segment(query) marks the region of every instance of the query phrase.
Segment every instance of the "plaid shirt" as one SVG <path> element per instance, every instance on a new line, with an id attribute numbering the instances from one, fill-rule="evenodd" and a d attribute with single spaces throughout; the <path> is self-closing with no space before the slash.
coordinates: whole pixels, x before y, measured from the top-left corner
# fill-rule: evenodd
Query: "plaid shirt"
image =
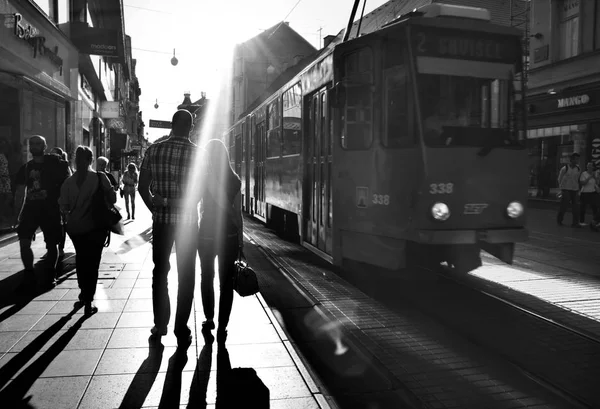
<path id="1" fill-rule="evenodd" d="M 141 167 L 141 171 L 150 171 L 152 176 L 150 188 L 153 193 L 168 199 L 179 199 L 184 198 L 185 194 L 192 191 L 187 185 L 197 179 L 194 174 L 196 158 L 199 151 L 198 147 L 187 138 L 172 136 L 166 140 L 152 145 L 146 151 Z M 196 208 L 185 211 L 180 207 L 167 207 L 153 210 L 153 220 L 158 223 L 171 224 L 198 224 L 198 216 Z"/>

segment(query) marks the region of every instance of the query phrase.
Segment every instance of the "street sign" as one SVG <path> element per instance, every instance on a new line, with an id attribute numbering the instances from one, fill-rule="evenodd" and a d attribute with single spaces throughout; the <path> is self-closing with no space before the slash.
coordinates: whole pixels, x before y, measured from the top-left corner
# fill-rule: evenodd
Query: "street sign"
<path id="1" fill-rule="evenodd" d="M 156 128 L 172 129 L 171 128 L 171 122 L 167 121 L 155 120 L 149 120 L 149 127 Z"/>

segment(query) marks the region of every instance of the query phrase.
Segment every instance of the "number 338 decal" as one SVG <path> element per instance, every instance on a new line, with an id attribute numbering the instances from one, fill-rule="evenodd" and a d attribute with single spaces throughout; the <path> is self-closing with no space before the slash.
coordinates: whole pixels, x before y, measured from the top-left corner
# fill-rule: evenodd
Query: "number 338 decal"
<path id="1" fill-rule="evenodd" d="M 375 204 L 384 205 L 386 206 L 390 204 L 390 199 L 389 195 L 373 194 L 372 197 L 372 203 Z"/>
<path id="2" fill-rule="evenodd" d="M 430 188 L 429 193 L 432 194 L 452 194 L 453 192 L 453 187 L 454 187 L 453 183 L 432 183 L 431 185 L 430 183 Z"/>

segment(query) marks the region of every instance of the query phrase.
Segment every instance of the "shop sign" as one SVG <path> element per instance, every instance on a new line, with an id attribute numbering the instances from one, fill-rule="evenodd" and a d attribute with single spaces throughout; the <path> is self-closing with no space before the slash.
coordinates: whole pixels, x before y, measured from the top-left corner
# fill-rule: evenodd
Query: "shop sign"
<path id="1" fill-rule="evenodd" d="M 103 118 L 107 119 L 112 118 L 120 118 L 120 105 L 119 101 L 101 101 L 100 114 Z"/>
<path id="2" fill-rule="evenodd" d="M 590 101 L 590 97 L 586 94 L 582 94 L 584 95 L 579 95 L 571 97 L 561 98 L 557 100 L 558 108 L 562 108 L 583 105 L 588 104 Z"/>
<path id="3" fill-rule="evenodd" d="M 171 122 L 167 121 L 155 120 L 149 120 L 149 127 L 156 128 L 171 129 L 172 125 L 171 126 Z"/>
<path id="4" fill-rule="evenodd" d="M 33 48 L 33 58 L 37 58 L 38 55 L 45 57 L 60 69 L 60 75 L 62 75 L 63 60 L 58 54 L 58 46 L 56 46 L 52 49 L 45 45 L 46 39 L 45 37 L 40 35 L 40 31 L 30 24 L 25 22 L 22 15 L 19 13 L 14 13 L 14 35 L 19 38 L 27 42 Z"/>
<path id="5" fill-rule="evenodd" d="M 529 107 L 529 111 L 531 115 L 544 115 L 561 112 L 568 112 L 574 109 L 584 109 L 588 110 L 597 108 L 600 103 L 600 89 L 595 89 L 584 92 L 580 91 L 576 94 L 571 93 L 566 95 L 562 94 L 547 96 L 539 99 L 535 98 L 531 98 L 528 103 Z"/>
<path id="6" fill-rule="evenodd" d="M 73 22 L 75 23 L 71 23 L 71 30 L 72 34 L 71 39 L 81 53 L 85 54 L 105 56 L 108 57 L 119 57 L 119 50 L 118 46 L 119 36 L 119 31 L 109 29 L 90 27 L 85 23 Z"/>

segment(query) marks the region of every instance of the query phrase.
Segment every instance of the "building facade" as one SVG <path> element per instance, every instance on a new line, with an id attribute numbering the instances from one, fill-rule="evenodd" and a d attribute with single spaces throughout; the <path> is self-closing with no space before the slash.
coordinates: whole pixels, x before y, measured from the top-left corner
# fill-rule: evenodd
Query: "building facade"
<path id="1" fill-rule="evenodd" d="M 110 156 L 110 136 L 128 141 L 130 135 L 138 135 L 138 105 L 129 103 L 129 99 L 139 100 L 139 85 L 133 76 L 130 39 L 125 34 L 122 0 L 0 0 L 0 15 L 3 23 L 0 29 L 0 139 L 7 141 L 9 165 L 11 176 L 29 159 L 27 140 L 31 135 L 38 134 L 45 137 L 49 148 L 60 147 L 68 153 L 71 160 L 78 145 L 89 146 L 96 156 Z M 132 79 L 135 84 L 133 93 L 130 86 Z"/>
<path id="2" fill-rule="evenodd" d="M 78 66 L 78 50 L 50 17 L 32 1 L 0 0 L 0 14 L 2 21 L 0 28 L 0 138 L 6 141 L 9 148 L 5 154 L 8 160 L 10 173 L 13 178 L 20 166 L 29 159 L 27 140 L 32 135 L 41 135 L 45 137 L 49 148 L 57 146 L 65 147 L 70 130 L 72 109 L 78 98 L 79 71 Z"/>
<path id="3" fill-rule="evenodd" d="M 581 154 L 580 166 L 583 170 L 590 160 L 600 167 L 600 3 L 594 0 L 532 0 L 531 7 L 530 67 L 528 85 L 528 147 L 530 158 L 530 195 L 545 198 L 555 198 L 557 191 L 557 174 L 573 152 Z"/>
<path id="4" fill-rule="evenodd" d="M 233 59 L 233 71 L 231 89 L 232 94 L 231 101 L 231 123 L 235 122 L 241 113 L 245 111 L 251 103 L 261 96 L 273 81 L 282 73 L 293 66 L 306 57 L 315 53 L 316 49 L 306 40 L 285 22 L 281 22 L 243 43 L 239 44 L 235 47 Z"/>

